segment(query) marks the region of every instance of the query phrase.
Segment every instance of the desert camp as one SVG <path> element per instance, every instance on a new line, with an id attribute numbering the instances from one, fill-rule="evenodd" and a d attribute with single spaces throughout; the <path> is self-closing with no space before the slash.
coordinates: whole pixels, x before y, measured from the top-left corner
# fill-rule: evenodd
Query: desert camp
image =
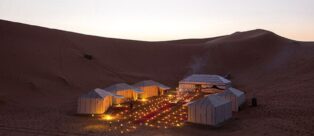
<path id="1" fill-rule="evenodd" d="M 144 0 L 127 1 L 113 0 L 94 0 L 90 1 L 76 0 L 56 1 L 29 0 L 25 1 L 15 0 L 0 0 L 0 136 L 314 136 L 314 105 L 313 101 L 314 75 L 314 0 L 292 0 L 234 1 L 221 0 L 217 1 L 195 0 L 191 1 L 169 0 L 148 1 Z"/>
<path id="2" fill-rule="evenodd" d="M 241 91 L 232 87 L 231 81 L 217 75 L 194 74 L 178 82 L 178 90 L 171 90 L 171 88 L 161 83 L 151 80 L 145 80 L 136 83 L 132 86 L 125 83 L 119 83 L 111 85 L 103 89 L 96 89 L 80 97 L 79 96 L 78 110 L 78 114 L 98 114 L 100 119 L 107 120 L 111 123 L 117 120 L 120 124 L 122 120 L 135 127 L 142 125 L 159 128 L 181 127 L 187 123 L 216 127 L 221 127 L 232 118 L 232 112 L 238 112 L 240 107 L 245 103 L 245 94 Z M 209 93 L 207 89 L 215 89 L 220 90 Z M 112 126 L 119 125 L 113 123 Z M 125 132 L 122 128 L 121 132 Z"/>

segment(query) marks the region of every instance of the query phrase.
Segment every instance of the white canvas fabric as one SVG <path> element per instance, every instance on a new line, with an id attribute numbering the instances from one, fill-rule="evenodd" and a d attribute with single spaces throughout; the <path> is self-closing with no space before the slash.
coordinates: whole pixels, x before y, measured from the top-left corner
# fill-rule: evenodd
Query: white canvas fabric
<path id="1" fill-rule="evenodd" d="M 139 88 L 144 91 L 144 92 L 139 95 L 140 98 L 147 98 L 155 96 L 158 96 L 158 94 L 163 95 L 165 90 L 169 89 L 171 88 L 155 81 L 151 80 L 144 80 L 146 81 L 142 81 L 135 84 L 132 86 Z"/>
<path id="2" fill-rule="evenodd" d="M 244 92 L 241 91 L 237 89 L 230 87 L 231 88 L 227 88 L 223 93 L 217 94 L 219 96 L 227 100 L 230 100 L 232 103 L 232 111 L 236 111 L 236 112 L 238 111 L 240 106 L 244 104 L 245 100 L 245 96 Z"/>
<path id="3" fill-rule="evenodd" d="M 83 95 L 78 98 L 77 113 L 80 114 L 102 114 L 107 111 L 107 110 L 112 104 L 112 97 L 121 98 L 123 98 L 123 96 L 116 95 L 114 94 L 98 88 L 95 89 Z"/>
<path id="4" fill-rule="evenodd" d="M 232 117 L 231 104 L 231 102 L 216 95 L 210 95 L 199 100 L 192 102 L 188 104 L 188 122 L 196 123 L 199 124 L 210 125 L 215 126 L 224 122 Z"/>
<path id="5" fill-rule="evenodd" d="M 128 99 L 135 100 L 138 98 L 138 93 L 143 93 L 144 91 L 136 87 L 129 85 L 125 83 L 117 83 L 119 84 L 115 84 L 108 87 L 103 90 L 105 90 L 114 94 L 119 95 L 124 97 L 123 99 L 119 98 L 113 98 L 113 102 L 114 104 L 118 104 L 126 102 Z"/>

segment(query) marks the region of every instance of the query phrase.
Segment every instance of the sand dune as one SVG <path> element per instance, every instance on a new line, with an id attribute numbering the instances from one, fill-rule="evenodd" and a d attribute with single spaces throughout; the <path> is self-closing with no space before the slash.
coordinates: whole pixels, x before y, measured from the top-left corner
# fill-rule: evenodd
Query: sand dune
<path id="1" fill-rule="evenodd" d="M 314 123 L 313 85 L 314 79 L 314 42 L 305 43 L 284 38 L 265 30 L 255 30 L 244 32 L 239 32 L 229 35 L 205 39 L 192 39 L 158 42 L 148 42 L 98 37 L 50 29 L 5 21 L 0 21 L 0 60 L 1 64 L 0 71 L 0 108 L 2 125 L 8 125 L 23 126 L 23 123 L 32 128 L 39 124 L 45 124 L 47 128 L 56 127 L 63 122 L 48 123 L 56 118 L 65 122 L 70 121 L 73 117 L 62 116 L 74 111 L 77 96 L 94 88 L 101 87 L 120 82 L 134 83 L 141 80 L 152 79 L 173 87 L 176 87 L 178 81 L 189 74 L 195 73 L 224 74 L 230 73 L 235 86 L 247 93 L 249 99 L 254 93 L 258 98 L 260 107 L 254 109 L 247 107 L 243 112 L 239 112 L 234 116 L 239 119 L 233 121 L 222 130 L 208 132 L 208 130 L 187 128 L 178 133 L 187 135 L 196 133 L 202 135 L 212 134 L 223 135 L 313 135 Z M 65 123 L 63 128 L 57 128 L 58 130 L 66 129 L 75 131 L 78 126 L 73 124 L 71 129 Z M 144 130 L 133 135 L 144 133 L 155 135 L 160 132 Z M 175 130 L 168 129 L 161 133 L 176 134 Z M 92 56 L 91 60 L 85 58 L 84 54 Z M 41 118 L 31 117 L 36 114 L 41 114 Z M 23 116 L 27 116 L 30 120 L 23 120 Z"/>

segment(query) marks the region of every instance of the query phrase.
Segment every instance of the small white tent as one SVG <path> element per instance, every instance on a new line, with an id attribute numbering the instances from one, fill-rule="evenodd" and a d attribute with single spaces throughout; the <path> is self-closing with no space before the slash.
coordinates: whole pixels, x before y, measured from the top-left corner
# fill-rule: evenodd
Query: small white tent
<path id="1" fill-rule="evenodd" d="M 144 92 L 140 89 L 133 86 L 129 85 L 125 83 L 117 83 L 119 84 L 115 84 L 108 87 L 104 89 L 104 90 L 108 91 L 117 95 L 123 96 L 124 98 L 125 99 L 117 98 L 113 98 L 113 103 L 115 104 L 119 104 L 124 102 L 128 100 L 126 99 L 136 100 L 138 97 L 138 93 L 142 93 Z"/>
<path id="2" fill-rule="evenodd" d="M 107 111 L 107 110 L 112 104 L 112 97 L 117 97 L 122 98 L 122 97 L 111 93 L 101 89 L 100 89 L 97 88 L 92 91 L 88 92 L 88 93 L 83 95 L 78 98 L 78 106 L 77 113 L 80 114 L 102 114 Z"/>
<path id="3" fill-rule="evenodd" d="M 180 81 L 179 82 L 179 91 L 185 92 L 186 91 L 191 91 L 195 89 L 197 87 L 195 86 L 200 86 L 202 88 L 210 88 L 214 86 L 219 87 L 217 88 L 225 89 L 231 86 L 231 81 L 230 81 L 227 79 L 218 75 L 197 74 L 194 74 L 187 77 Z"/>
<path id="4" fill-rule="evenodd" d="M 217 94 L 217 95 L 222 97 L 226 99 L 231 101 L 232 103 L 232 111 L 236 111 L 236 112 L 238 111 L 240 106 L 243 104 L 244 104 L 245 100 L 245 96 L 244 92 L 241 91 L 237 89 L 231 87 L 227 89 L 226 89 L 224 93 Z"/>
<path id="5" fill-rule="evenodd" d="M 210 95 L 199 100 L 192 102 L 188 104 L 188 122 L 207 125 L 216 126 L 231 118 L 232 116 L 231 106 L 231 102 L 218 96 L 214 95 Z"/>
<path id="6" fill-rule="evenodd" d="M 169 89 L 171 88 L 155 81 L 151 80 L 144 80 L 146 81 L 142 81 L 135 84 L 132 86 L 139 88 L 144 91 L 144 92 L 140 94 L 140 97 L 143 98 L 148 98 L 154 96 L 163 95 L 165 90 Z"/>

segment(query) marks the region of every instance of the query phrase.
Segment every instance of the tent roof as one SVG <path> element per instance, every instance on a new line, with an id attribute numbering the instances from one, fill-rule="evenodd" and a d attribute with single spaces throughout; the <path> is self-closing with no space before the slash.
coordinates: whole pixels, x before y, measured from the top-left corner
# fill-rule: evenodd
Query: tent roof
<path id="1" fill-rule="evenodd" d="M 219 96 L 232 95 L 233 95 L 238 97 L 244 94 L 245 93 L 237 89 L 230 87 L 231 88 L 227 88 L 223 93 L 216 94 Z"/>
<path id="2" fill-rule="evenodd" d="M 230 88 L 227 89 L 227 92 L 231 93 L 237 96 L 240 96 L 244 94 L 245 93 L 235 88 L 230 87 Z"/>
<path id="3" fill-rule="evenodd" d="M 216 95 L 208 95 L 210 96 L 206 96 L 206 97 L 195 101 L 188 104 L 188 106 L 193 105 L 203 105 L 201 104 L 212 105 L 213 107 L 217 107 L 219 106 L 227 103 L 231 101 L 229 101 L 224 99 Z"/>
<path id="4" fill-rule="evenodd" d="M 224 90 L 224 89 L 215 85 L 214 84 L 211 88 L 213 89 Z"/>
<path id="5" fill-rule="evenodd" d="M 91 91 L 86 94 L 85 94 L 80 97 L 91 98 L 103 98 L 107 96 L 111 96 L 119 98 L 124 98 L 123 96 L 117 95 L 107 91 L 97 88 Z"/>
<path id="6" fill-rule="evenodd" d="M 103 90 L 105 90 L 113 93 L 120 90 L 133 90 L 134 92 L 141 93 L 144 91 L 136 87 L 129 85 L 125 83 L 117 83 L 119 84 L 115 84 L 108 87 Z"/>
<path id="7" fill-rule="evenodd" d="M 218 75 L 214 75 L 200 74 L 195 74 L 191 75 L 185 78 L 178 83 L 193 83 L 208 84 L 223 85 L 231 83 L 231 81 L 227 79 L 225 79 L 225 78 Z"/>
<path id="8" fill-rule="evenodd" d="M 81 97 L 90 98 L 103 98 L 101 95 L 94 90 L 91 91 L 85 94 L 81 95 Z"/>
<path id="9" fill-rule="evenodd" d="M 151 80 L 145 80 L 140 82 L 139 82 L 133 85 L 133 86 L 138 87 L 153 86 L 157 86 L 162 89 L 166 89 L 164 90 L 169 89 L 171 88 L 167 86 L 155 81 Z"/>

